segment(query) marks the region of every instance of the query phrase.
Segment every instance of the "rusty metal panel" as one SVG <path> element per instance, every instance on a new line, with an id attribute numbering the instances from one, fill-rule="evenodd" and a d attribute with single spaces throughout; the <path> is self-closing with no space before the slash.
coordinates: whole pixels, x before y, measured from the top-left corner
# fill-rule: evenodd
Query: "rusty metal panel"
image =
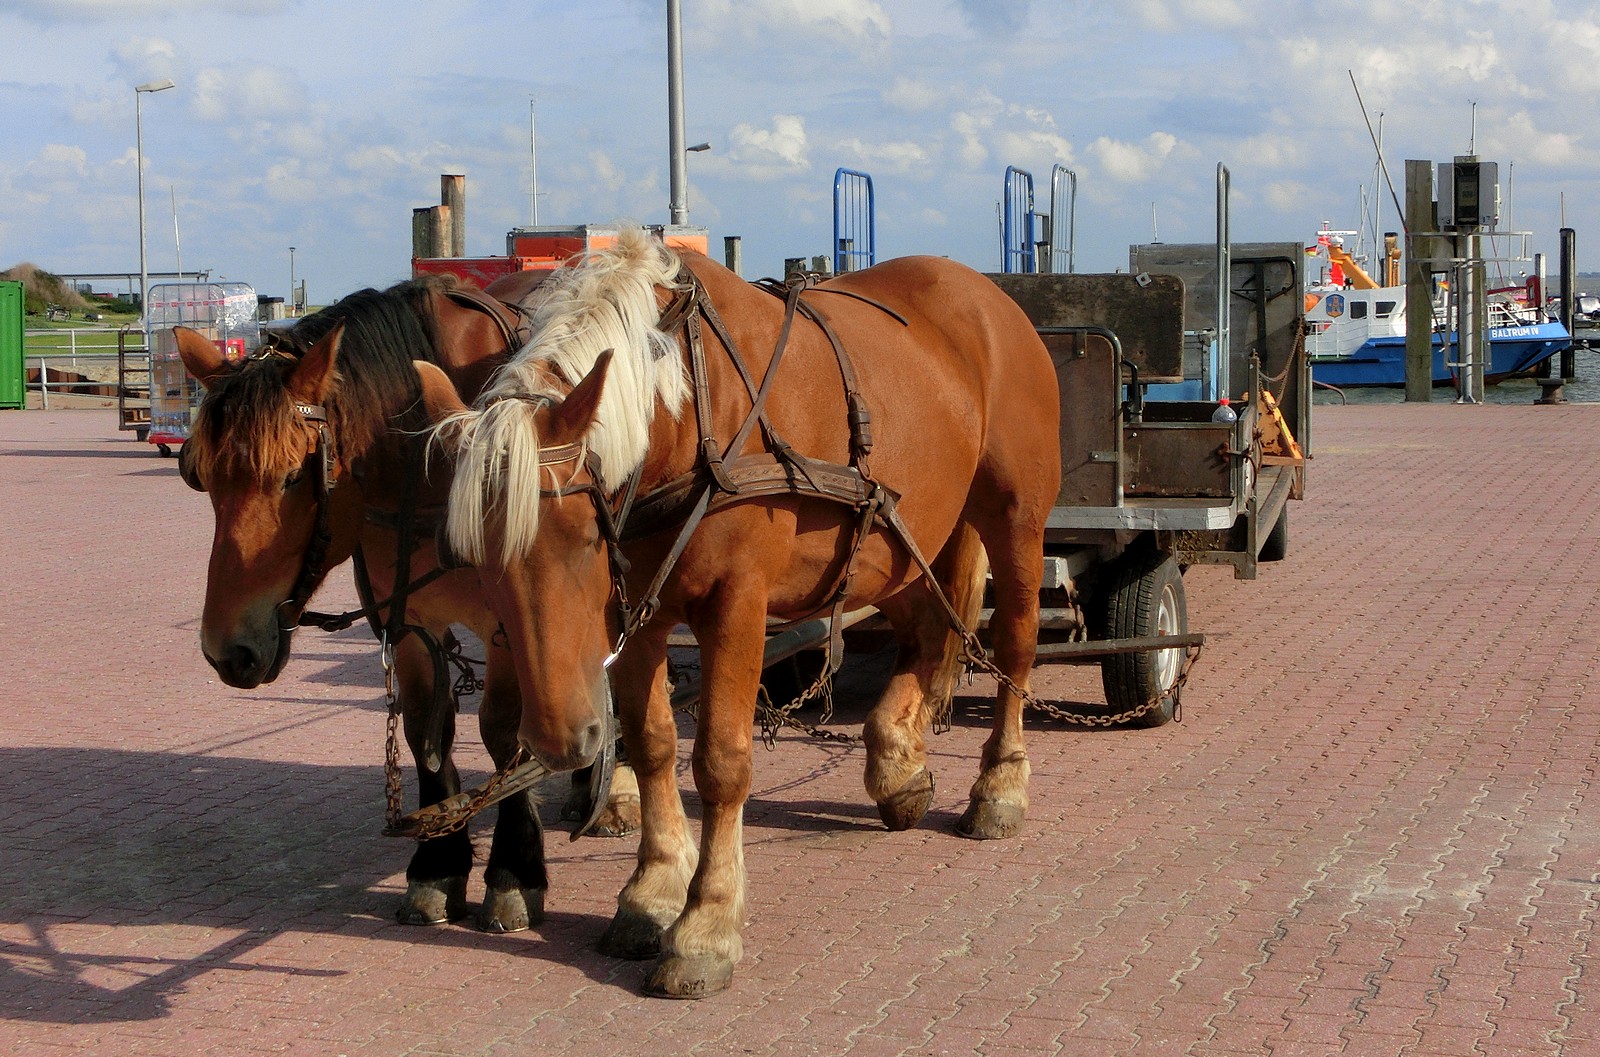
<path id="1" fill-rule="evenodd" d="M 1183 378 L 1184 287 L 1182 279 L 1168 275 L 1144 276 L 1145 282 L 1126 274 L 989 274 L 990 278 L 1020 305 L 1036 327 L 1102 326 L 1114 332 L 1121 343 L 1124 357 L 1137 366 L 1141 382 L 1182 382 Z"/>
<path id="2" fill-rule="evenodd" d="M 1112 343 L 1103 335 L 1078 332 L 1052 333 L 1047 329 L 1040 335 L 1055 365 L 1060 403 L 1060 444 L 1062 459 L 1062 480 L 1055 506 L 1114 506 L 1120 502 L 1122 467 L 1119 369 Z"/>
<path id="3" fill-rule="evenodd" d="M 1230 498 L 1232 494 L 1231 459 L 1225 454 L 1234 440 L 1233 425 L 1204 422 L 1147 422 L 1127 427 L 1125 440 L 1126 462 L 1125 494 L 1129 497 L 1190 498 Z"/>

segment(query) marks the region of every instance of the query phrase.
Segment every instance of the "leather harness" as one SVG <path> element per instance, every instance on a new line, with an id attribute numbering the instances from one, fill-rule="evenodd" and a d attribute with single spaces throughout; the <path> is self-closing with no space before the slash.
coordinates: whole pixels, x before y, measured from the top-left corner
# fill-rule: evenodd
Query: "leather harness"
<path id="1" fill-rule="evenodd" d="M 694 397 L 699 453 L 695 468 L 633 499 L 642 465 L 622 489 L 620 501 L 606 497 L 595 482 L 540 490 L 546 498 L 586 491 L 594 501 L 612 559 L 614 583 L 621 612 L 621 633 L 607 665 L 618 655 L 627 639 L 655 615 L 662 589 L 702 519 L 711 512 L 744 500 L 784 494 L 805 495 L 852 508 L 858 515 L 845 565 L 823 604 L 806 615 L 773 626 L 786 628 L 831 609 L 828 671 L 842 658 L 842 616 L 853 579 L 854 564 L 868 533 L 875 527 L 885 527 L 917 564 L 953 619 L 955 613 L 931 575 L 930 567 L 895 509 L 898 496 L 873 478 L 867 460 L 872 448 L 871 418 L 848 355 L 833 326 L 806 295 L 823 293 L 850 297 L 874 307 L 906 327 L 906 319 L 890 307 L 856 292 L 816 285 L 816 276 L 802 275 L 785 282 L 763 280 L 753 285 L 785 300 L 785 312 L 773 353 L 760 383 L 756 382 L 699 278 L 686 267 L 679 274 L 679 295 L 662 311 L 658 328 L 667 333 L 684 329 Z M 848 465 L 825 462 L 797 453 L 778 432 L 767 415 L 766 403 L 798 315 L 816 325 L 829 340 L 843 383 L 850 437 Z M 733 438 L 724 445 L 715 432 L 704 336 L 706 327 L 716 336 L 742 381 L 752 406 Z M 638 604 L 628 602 L 623 575 L 630 565 L 621 553 L 622 545 L 679 525 L 677 537 Z M 758 424 L 766 450 L 743 454 L 741 450 Z M 560 457 L 554 449 L 542 449 L 541 462 Z M 598 481 L 597 467 L 590 463 L 591 480 Z"/>

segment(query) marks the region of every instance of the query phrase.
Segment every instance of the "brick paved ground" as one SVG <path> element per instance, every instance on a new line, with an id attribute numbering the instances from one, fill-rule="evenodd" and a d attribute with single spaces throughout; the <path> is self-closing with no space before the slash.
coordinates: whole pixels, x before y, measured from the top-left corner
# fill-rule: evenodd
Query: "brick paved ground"
<path id="1" fill-rule="evenodd" d="M 0 610 L 0 1054 L 15 1057 L 93 1053 L 138 1055 L 889 1054 L 1442 1057 L 1600 1054 L 1600 1001 L 1589 981 L 1600 865 L 1596 771 L 1600 502 L 1600 406 L 1319 408 L 1311 499 L 1294 507 L 1291 558 L 1248 583 L 1207 567 L 1187 578 L 1192 622 L 1211 642 L 1189 686 L 1184 723 L 1152 731 L 1091 733 L 1032 724 L 1033 812 L 1020 839 L 975 844 L 952 837 L 983 731 L 981 685 L 961 702 L 967 718 L 933 744 L 940 783 L 933 813 L 913 832 L 883 833 L 860 788 L 860 752 L 791 738 L 757 757 L 757 791 L 748 811 L 749 951 L 730 993 L 695 1004 L 639 998 L 645 966 L 611 961 L 593 950 L 630 864 L 635 842 L 551 839 L 549 921 L 531 933 L 491 938 L 462 927 L 402 928 L 391 921 L 408 847 L 380 838 L 382 698 L 372 646 L 361 632 L 302 640 L 284 679 L 255 693 L 221 687 L 200 659 L 195 640 L 210 517 L 205 501 L 102 411 L 0 413 L 0 533 L 7 557 Z M 1099 699 L 1093 669 L 1047 668 L 1037 682 L 1057 700 Z M 479 779 L 486 758 L 469 742 L 466 760 Z"/>

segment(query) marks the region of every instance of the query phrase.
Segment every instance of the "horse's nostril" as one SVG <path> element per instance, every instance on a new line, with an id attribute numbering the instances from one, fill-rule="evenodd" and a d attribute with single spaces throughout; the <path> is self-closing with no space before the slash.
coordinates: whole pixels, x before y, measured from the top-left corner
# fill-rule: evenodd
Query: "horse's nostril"
<path id="1" fill-rule="evenodd" d="M 229 646 L 223 654 L 222 666 L 228 673 L 237 677 L 254 673 L 259 669 L 260 663 L 259 655 L 251 646 L 236 643 Z"/>

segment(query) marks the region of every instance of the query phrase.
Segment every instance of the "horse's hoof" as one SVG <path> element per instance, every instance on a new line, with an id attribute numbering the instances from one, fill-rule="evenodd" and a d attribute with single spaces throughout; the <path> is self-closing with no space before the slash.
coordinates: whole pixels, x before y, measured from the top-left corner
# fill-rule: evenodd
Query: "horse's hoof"
<path id="1" fill-rule="evenodd" d="M 1020 805 L 1002 802 L 973 800 L 966 811 L 956 824 L 955 830 L 960 835 L 974 839 L 995 839 L 1011 837 L 1020 831 L 1025 815 L 1025 809 Z"/>
<path id="2" fill-rule="evenodd" d="M 410 880 L 405 896 L 396 912 L 396 919 L 400 924 L 422 926 L 443 924 L 463 918 L 468 914 L 466 898 L 467 878 L 462 876 L 425 881 Z"/>
<path id="3" fill-rule="evenodd" d="M 546 890 L 542 888 L 513 888 L 502 890 L 488 889 L 475 922 L 477 929 L 489 933 L 509 933 L 523 931 L 543 921 Z"/>
<path id="4" fill-rule="evenodd" d="M 661 949 L 661 940 L 664 929 L 645 915 L 619 909 L 600 940 L 599 949 L 607 955 L 630 960 L 642 960 L 659 956 Z"/>
<path id="5" fill-rule="evenodd" d="M 680 999 L 699 999 L 726 990 L 732 979 L 733 963 L 726 959 L 710 955 L 685 956 L 666 956 L 659 962 L 645 986 L 645 993 L 652 996 Z"/>
<path id="6" fill-rule="evenodd" d="M 588 815 L 592 805 L 587 785 L 574 785 L 563 803 L 560 814 L 560 819 L 567 822 L 580 821 Z"/>
<path id="7" fill-rule="evenodd" d="M 639 798 L 626 796 L 613 799 L 585 835 L 603 837 L 623 837 L 638 831 L 643 823 Z"/>
<path id="8" fill-rule="evenodd" d="M 933 798 L 935 785 L 932 773 L 925 768 L 920 770 L 902 787 L 878 805 L 880 816 L 890 832 L 909 829 L 919 823 L 929 809 Z"/>

